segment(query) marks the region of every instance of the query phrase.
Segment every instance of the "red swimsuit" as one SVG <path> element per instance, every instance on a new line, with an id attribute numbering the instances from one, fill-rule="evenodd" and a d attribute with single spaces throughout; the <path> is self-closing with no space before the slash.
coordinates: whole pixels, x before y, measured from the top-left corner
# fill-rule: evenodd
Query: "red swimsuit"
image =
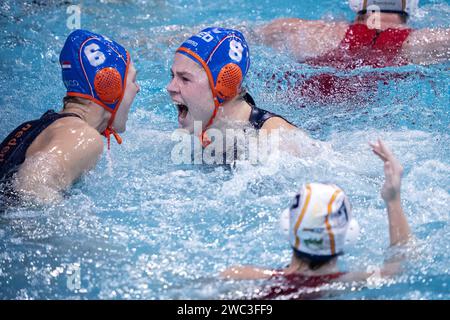
<path id="1" fill-rule="evenodd" d="M 354 24 L 349 26 L 345 36 L 338 48 L 329 52 L 323 56 L 311 59 L 305 62 L 311 65 L 320 66 L 327 66 L 342 70 L 347 70 L 365 66 L 369 66 L 376 68 L 405 65 L 407 62 L 399 57 L 399 53 L 403 45 L 410 33 L 412 29 L 392 29 L 390 28 L 380 32 L 374 29 L 370 29 L 364 24 Z"/>
<path id="2" fill-rule="evenodd" d="M 319 291 L 312 291 L 307 289 L 315 289 L 326 284 L 328 284 L 346 274 L 339 272 L 338 273 L 316 276 L 307 276 L 300 274 L 280 275 L 272 277 L 270 280 L 272 282 L 271 286 L 264 288 L 260 296 L 256 297 L 258 299 L 278 299 L 282 298 L 287 299 L 293 299 L 297 300 L 302 299 L 315 299 L 322 298 L 324 294 Z"/>

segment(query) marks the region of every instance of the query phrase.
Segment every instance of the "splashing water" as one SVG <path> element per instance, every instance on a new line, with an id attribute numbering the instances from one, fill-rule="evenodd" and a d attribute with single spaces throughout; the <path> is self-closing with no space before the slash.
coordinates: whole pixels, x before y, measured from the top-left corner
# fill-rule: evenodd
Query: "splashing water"
<path id="1" fill-rule="evenodd" d="M 11 208 L 0 216 L 0 299 L 75 299 L 132 298 L 159 299 L 240 298 L 259 291 L 261 283 L 257 281 L 233 282 L 217 281 L 218 273 L 228 265 L 249 264 L 279 268 L 289 263 L 290 248 L 278 227 L 278 216 L 304 182 L 327 181 L 340 185 L 349 196 L 361 229 L 360 241 L 341 258 L 340 267 L 349 270 L 361 270 L 382 264 L 388 244 L 387 216 L 379 193 L 383 179 L 382 162 L 371 154 L 367 142 L 382 137 L 404 165 L 403 206 L 418 243 L 402 275 L 362 288 L 335 286 L 335 299 L 449 299 L 450 221 L 448 205 L 450 196 L 448 64 L 423 67 L 413 65 L 376 71 L 364 69 L 351 71 L 357 75 L 373 72 L 409 74 L 404 78 L 390 80 L 355 100 L 313 104 L 286 93 L 282 82 L 279 89 L 271 84 L 272 78 L 284 80 L 286 71 L 298 70 L 307 75 L 325 70 L 313 70 L 252 41 L 252 65 L 246 85 L 260 107 L 281 114 L 314 137 L 329 144 L 318 156 L 308 155 L 301 159 L 283 153 L 260 166 L 238 161 L 235 167 L 182 165 L 173 165 L 170 156 L 174 144 L 170 135 L 177 126 L 176 111 L 165 91 L 174 50 L 184 38 L 208 25 L 236 27 L 248 32 L 261 23 L 283 16 L 297 16 L 308 19 L 351 19 L 351 13 L 344 1 L 285 1 L 281 4 L 266 1 L 178 2 L 125 1 L 84 1 L 81 7 L 81 27 L 105 34 L 129 47 L 139 73 L 140 92 L 133 106 L 122 146 L 113 145 L 110 159 L 105 153 L 97 167 L 82 178 L 61 203 L 45 208 Z M 58 54 L 69 31 L 66 27 L 66 5 L 48 1 L 26 4 L 4 1 L 0 6 L 2 31 L 0 38 L 0 98 L 2 109 L 0 137 L 4 137 L 21 122 L 38 117 L 49 108 L 59 109 L 65 90 L 60 78 Z M 422 8 L 412 21 L 413 27 L 448 27 L 449 4 L 444 1 L 422 1 Z"/>

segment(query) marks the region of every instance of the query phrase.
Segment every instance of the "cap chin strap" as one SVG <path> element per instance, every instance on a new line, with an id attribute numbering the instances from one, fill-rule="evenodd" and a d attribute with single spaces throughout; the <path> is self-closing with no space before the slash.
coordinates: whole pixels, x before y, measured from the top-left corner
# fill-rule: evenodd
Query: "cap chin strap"
<path id="1" fill-rule="evenodd" d="M 115 117 L 117 112 L 120 107 L 126 88 L 128 72 L 129 67 L 131 59 L 130 58 L 128 51 L 127 52 L 127 60 L 124 80 L 124 84 L 122 92 L 120 96 L 117 104 L 117 108 L 113 111 L 110 119 L 106 128 L 102 134 L 106 137 L 108 150 L 110 150 L 110 146 L 111 134 L 113 135 L 116 141 L 119 145 L 122 144 L 123 140 L 120 136 L 112 127 Z"/>
<path id="2" fill-rule="evenodd" d="M 120 106 L 121 101 L 122 103 L 123 93 L 118 103 L 118 107 L 113 111 L 111 116 L 108 122 L 107 128 L 103 131 L 102 135 L 106 136 L 107 142 L 107 147 L 109 151 L 110 149 L 111 134 L 113 135 L 116 141 L 119 145 L 122 144 L 123 140 L 117 132 L 112 127 L 116 114 L 117 111 Z"/>
<path id="3" fill-rule="evenodd" d="M 117 110 L 117 109 L 111 112 L 109 108 L 101 101 L 92 97 L 91 95 L 83 94 L 75 92 L 69 92 L 68 91 L 67 96 L 71 96 L 83 98 L 92 101 L 97 104 L 104 108 L 104 109 L 112 114 L 110 119 L 108 122 L 107 128 L 100 134 L 104 135 L 107 139 L 108 143 L 108 149 L 110 149 L 110 135 L 113 134 L 116 139 L 116 140 L 119 144 L 123 143 L 121 138 L 116 131 L 112 128 L 112 124 L 115 118 L 115 114 Z M 119 106 L 122 99 L 121 97 L 119 104 Z"/>
<path id="4" fill-rule="evenodd" d="M 104 133 L 101 134 L 105 136 L 107 140 L 107 144 L 108 150 L 110 150 L 110 146 L 111 134 L 113 135 L 119 145 L 122 144 L 123 140 L 117 132 L 112 127 L 115 117 L 117 111 L 120 106 L 120 104 L 122 100 L 123 94 L 119 101 L 118 106 L 112 113 L 111 117 L 106 128 L 103 132 Z"/>
<path id="5" fill-rule="evenodd" d="M 117 132 L 111 127 L 107 127 L 103 133 L 102 134 L 106 137 L 107 141 L 107 146 L 109 151 L 110 149 L 110 135 L 112 134 L 116 140 L 119 145 L 122 144 L 123 140 Z"/>
<path id="6" fill-rule="evenodd" d="M 214 109 L 213 114 L 205 127 L 202 131 L 201 135 L 199 137 L 203 147 L 207 147 L 211 142 L 206 133 L 206 131 L 213 123 L 218 111 L 219 107 L 221 106 L 217 99 L 217 97 L 214 97 L 214 102 L 215 106 Z"/>

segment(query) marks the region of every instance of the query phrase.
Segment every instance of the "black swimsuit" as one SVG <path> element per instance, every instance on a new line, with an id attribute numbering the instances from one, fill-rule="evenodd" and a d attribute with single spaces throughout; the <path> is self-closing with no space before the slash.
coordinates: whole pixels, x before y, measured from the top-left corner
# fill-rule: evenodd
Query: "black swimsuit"
<path id="1" fill-rule="evenodd" d="M 271 118 L 276 117 L 280 118 L 284 120 L 289 123 L 291 123 L 279 115 L 277 115 L 272 113 L 268 111 L 261 109 L 257 107 L 256 106 L 254 99 L 249 95 L 251 94 L 246 93 L 243 98 L 251 107 L 252 109 L 249 119 L 249 123 L 257 130 L 260 130 L 263 126 L 266 121 Z"/>
<path id="2" fill-rule="evenodd" d="M 263 126 L 265 122 L 271 118 L 276 117 L 280 118 L 291 124 L 291 123 L 284 118 L 283 117 L 260 108 L 256 107 L 256 103 L 249 93 L 246 93 L 243 97 L 244 101 L 249 104 L 251 108 L 251 113 L 248 120 L 251 126 L 256 130 L 260 130 Z M 234 156 L 233 161 L 238 159 L 238 149 L 236 144 L 237 142 L 235 139 L 234 144 Z M 223 154 L 223 163 L 231 163 L 227 161 L 226 151 Z M 244 132 L 249 132 L 245 129 L 244 127 Z"/>
<path id="3" fill-rule="evenodd" d="M 12 133 L 10 133 L 0 145 L 0 194 L 3 193 L 3 195 L 10 194 L 12 191 L 10 184 L 12 176 L 17 172 L 20 166 L 25 160 L 27 150 L 36 138 L 49 126 L 59 119 L 67 117 L 79 117 L 78 115 L 70 113 L 59 114 L 50 109 L 39 119 L 26 122 L 17 127 Z"/>

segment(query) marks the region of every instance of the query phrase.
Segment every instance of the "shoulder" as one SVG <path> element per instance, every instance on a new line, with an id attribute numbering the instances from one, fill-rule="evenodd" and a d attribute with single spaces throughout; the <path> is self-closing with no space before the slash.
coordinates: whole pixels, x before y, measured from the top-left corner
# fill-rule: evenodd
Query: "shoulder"
<path id="1" fill-rule="evenodd" d="M 407 39 L 405 41 L 404 46 L 411 45 L 416 45 L 422 41 L 422 39 L 429 34 L 429 29 L 420 29 L 416 30 L 411 30 L 409 35 Z"/>
<path id="2" fill-rule="evenodd" d="M 411 30 L 405 44 L 416 45 L 424 44 L 428 43 L 432 43 L 436 41 L 448 40 L 450 36 L 450 29 L 434 28 L 425 28 L 423 29 L 417 29 Z"/>
<path id="3" fill-rule="evenodd" d="M 298 128 L 291 124 L 287 121 L 279 116 L 274 116 L 265 121 L 264 124 L 261 129 L 267 130 L 269 133 L 273 130 L 278 129 L 284 128 L 282 129 L 291 130 L 296 129 Z"/>
<path id="4" fill-rule="evenodd" d="M 305 27 L 310 29 L 312 33 L 316 32 L 320 32 L 324 35 L 331 36 L 343 36 L 344 34 L 350 26 L 350 25 L 352 25 L 345 21 L 327 21 L 320 20 L 316 21 L 308 21 L 302 25 Z"/>
<path id="5" fill-rule="evenodd" d="M 425 64 L 436 63 L 448 60 L 449 55 L 448 50 L 448 44 L 450 40 L 450 29 L 428 28 L 422 29 L 412 30 L 402 46 L 401 54 L 412 63 L 421 64 Z"/>
<path id="6" fill-rule="evenodd" d="M 102 137 L 96 130 L 85 122 L 75 117 L 61 118 L 51 126 L 46 134 L 48 141 L 40 151 L 49 157 L 54 156 L 58 164 L 59 171 L 55 170 L 54 174 L 60 172 L 64 172 L 66 179 L 65 185 L 69 185 L 84 173 L 94 167 L 103 152 L 104 145 Z"/>
<path id="7" fill-rule="evenodd" d="M 75 117 L 67 117 L 58 120 L 46 129 L 45 132 L 47 140 L 47 148 L 51 148 L 57 146 L 64 151 L 73 153 L 74 150 L 84 153 L 85 156 L 90 154 L 97 155 L 101 153 L 104 145 L 102 137 L 98 131 L 80 119 Z"/>
<path id="8" fill-rule="evenodd" d="M 262 28 L 262 33 L 263 39 L 269 42 L 275 37 L 278 38 L 283 38 L 288 40 L 292 40 L 292 36 L 300 36 L 305 37 L 305 41 L 312 39 L 316 39 L 322 41 L 332 39 L 334 38 L 340 40 L 344 37 L 345 33 L 350 25 L 347 21 L 341 21 L 335 22 L 319 20 L 306 20 L 295 18 L 276 19 Z"/>

